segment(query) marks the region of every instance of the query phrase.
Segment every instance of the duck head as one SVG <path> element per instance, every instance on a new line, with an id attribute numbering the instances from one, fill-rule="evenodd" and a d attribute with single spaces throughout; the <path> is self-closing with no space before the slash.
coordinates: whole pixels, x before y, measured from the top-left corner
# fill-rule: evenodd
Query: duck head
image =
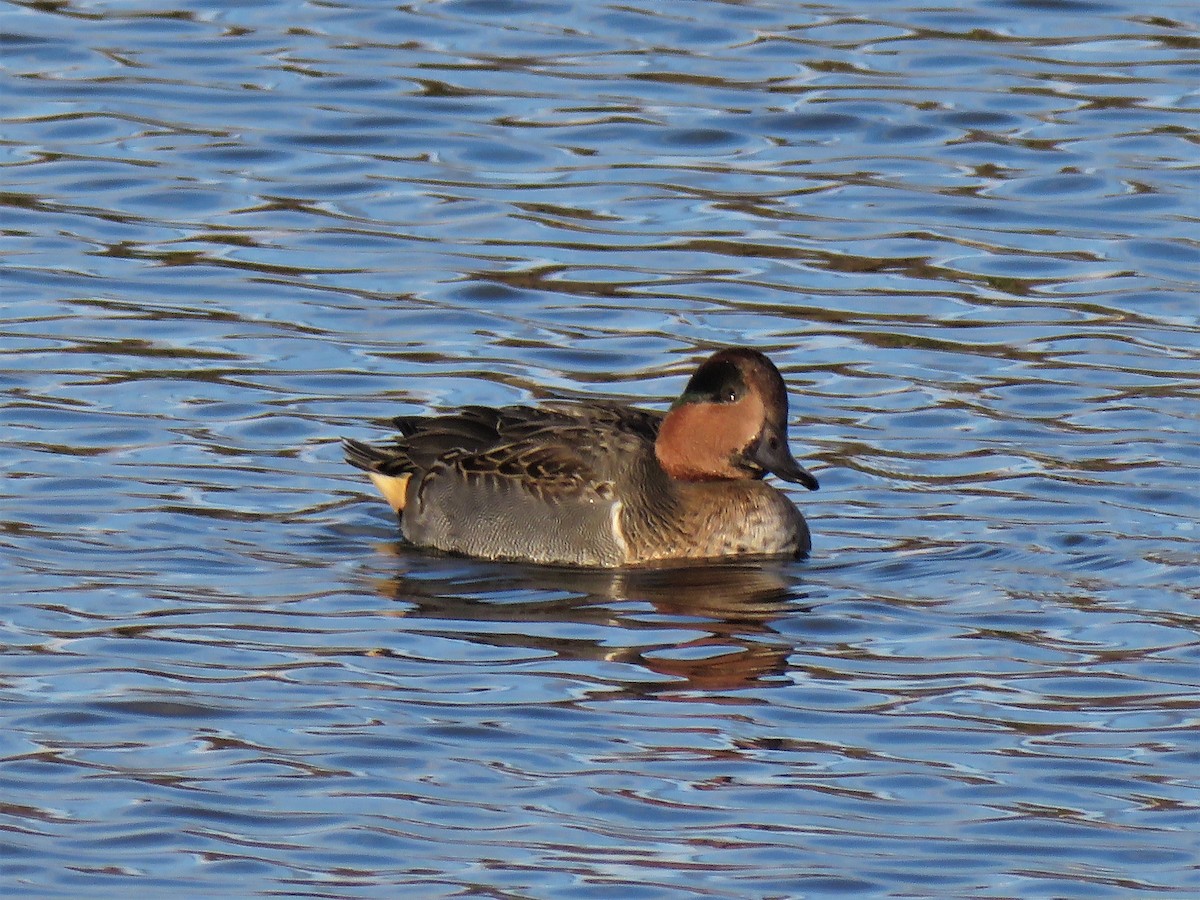
<path id="1" fill-rule="evenodd" d="M 764 354 L 744 347 L 721 350 L 701 364 L 663 421 L 655 445 L 657 459 L 665 471 L 674 478 L 690 481 L 763 478 L 767 472 L 815 491 L 819 486 L 817 479 L 794 459 L 787 442 L 788 400 L 786 386 L 776 367 Z"/>

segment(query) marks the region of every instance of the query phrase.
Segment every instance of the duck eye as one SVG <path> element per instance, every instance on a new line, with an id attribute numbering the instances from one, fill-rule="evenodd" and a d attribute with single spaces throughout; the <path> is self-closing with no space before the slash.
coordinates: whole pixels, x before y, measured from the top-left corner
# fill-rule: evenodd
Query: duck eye
<path id="1" fill-rule="evenodd" d="M 731 389 L 727 389 L 724 393 L 723 400 L 730 403 L 737 401 L 737 394 L 735 390 Z"/>

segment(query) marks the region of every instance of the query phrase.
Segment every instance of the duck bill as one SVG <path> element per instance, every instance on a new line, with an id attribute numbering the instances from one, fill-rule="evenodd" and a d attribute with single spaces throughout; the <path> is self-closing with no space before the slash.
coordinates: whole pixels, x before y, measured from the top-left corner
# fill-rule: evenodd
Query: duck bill
<path id="1" fill-rule="evenodd" d="M 790 451 L 785 434 L 780 430 L 768 426 L 753 448 L 747 454 L 752 463 L 788 482 L 800 484 L 812 491 L 819 489 L 819 483 L 815 476 L 798 463 Z"/>

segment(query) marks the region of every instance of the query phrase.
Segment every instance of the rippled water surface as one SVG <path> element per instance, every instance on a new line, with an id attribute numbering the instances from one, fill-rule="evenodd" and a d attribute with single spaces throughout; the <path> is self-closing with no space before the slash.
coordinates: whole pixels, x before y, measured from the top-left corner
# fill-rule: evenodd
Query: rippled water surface
<path id="1" fill-rule="evenodd" d="M 742 3 L 364 2 L 155 4 L 61 0 L 0 5 L 2 210 L 0 608 L 0 879 L 6 896 L 704 897 L 1200 897 L 1200 429 L 1198 19 L 1194 4 L 1017 0 L 959 5 Z M 389 414 L 598 394 L 662 407 L 702 356 L 727 343 L 761 347 L 780 364 L 793 394 L 791 442 L 823 487 L 797 496 L 815 532 L 810 561 L 602 574 L 430 556 L 403 546 L 388 509 L 340 458 L 339 436 L 379 439 Z"/>

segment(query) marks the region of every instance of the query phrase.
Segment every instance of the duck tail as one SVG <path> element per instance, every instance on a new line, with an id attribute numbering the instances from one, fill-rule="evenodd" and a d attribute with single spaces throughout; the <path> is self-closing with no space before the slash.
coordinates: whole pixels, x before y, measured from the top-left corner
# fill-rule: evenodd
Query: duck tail
<path id="1" fill-rule="evenodd" d="M 397 457 L 393 451 L 351 439 L 343 439 L 343 448 L 346 461 L 357 468 L 364 470 L 391 507 L 399 514 L 403 511 L 407 497 L 407 488 L 411 475 L 411 471 L 396 470 Z"/>
<path id="2" fill-rule="evenodd" d="M 346 462 L 360 469 L 370 472 L 375 470 L 392 455 L 378 447 L 356 440 L 343 438 L 342 445 Z"/>

